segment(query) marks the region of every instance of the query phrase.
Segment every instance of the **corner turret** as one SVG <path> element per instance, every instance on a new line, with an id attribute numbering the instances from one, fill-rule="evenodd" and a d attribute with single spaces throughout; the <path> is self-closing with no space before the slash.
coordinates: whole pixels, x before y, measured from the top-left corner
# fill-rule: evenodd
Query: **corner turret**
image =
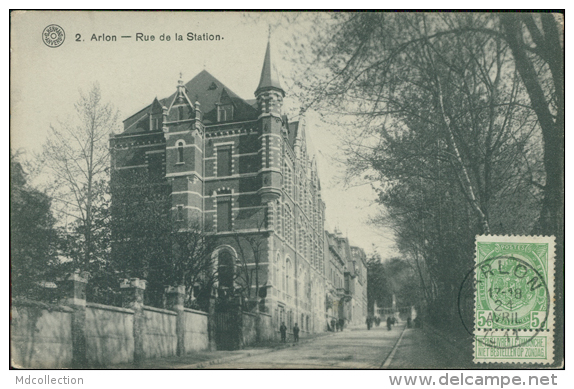
<path id="1" fill-rule="evenodd" d="M 279 203 L 282 193 L 282 173 L 281 169 L 283 133 L 286 129 L 282 112 L 283 100 L 285 93 L 281 85 L 277 71 L 272 61 L 270 40 L 268 41 L 259 84 L 255 92 L 258 104 L 260 141 L 261 168 L 258 173 L 261 180 L 261 186 L 257 193 L 261 196 L 261 202 L 267 206 L 267 228 L 275 230 L 275 214 L 279 212 Z"/>

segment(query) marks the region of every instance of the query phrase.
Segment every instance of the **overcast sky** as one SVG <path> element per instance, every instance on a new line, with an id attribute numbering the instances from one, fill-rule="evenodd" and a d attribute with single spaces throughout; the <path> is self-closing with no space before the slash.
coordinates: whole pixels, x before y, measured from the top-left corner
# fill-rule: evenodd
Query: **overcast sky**
<path id="1" fill-rule="evenodd" d="M 186 83 L 204 68 L 244 99 L 252 99 L 259 80 L 268 34 L 268 25 L 274 23 L 273 14 L 257 18 L 244 18 L 240 13 L 138 12 L 25 12 L 18 15 L 12 15 L 11 48 L 11 148 L 26 150 L 27 154 L 40 151 L 50 125 L 73 114 L 73 107 L 79 96 L 79 90 L 88 91 L 96 81 L 100 84 L 103 98 L 117 107 L 120 111 L 122 120 L 151 103 L 155 97 L 166 97 L 175 91 L 180 71 Z M 368 185 L 344 189 L 337 179 L 343 175 L 343 167 L 333 163 L 332 159 L 341 149 L 330 129 L 311 112 L 307 118 L 307 134 L 316 153 L 323 195 L 327 208 L 327 224 L 331 232 L 336 226 L 355 244 L 370 252 L 374 244 L 384 258 L 394 254 L 392 235 L 389 231 L 378 231 L 366 223 L 369 216 L 378 210 L 378 206 L 372 204 L 374 193 Z M 60 25 L 66 33 L 64 44 L 53 49 L 42 42 L 42 31 L 50 24 Z M 188 41 L 187 33 L 220 35 L 223 39 L 219 41 Z M 272 36 L 272 45 L 281 45 L 287 37 L 279 28 Z M 107 42 L 92 40 L 93 35 L 116 35 L 117 42 Z M 275 62 L 280 73 L 288 64 L 275 54 Z M 286 103 L 295 108 L 299 104 L 287 96 Z M 136 41 L 135 37 L 140 32 L 149 41 Z M 176 40 L 175 34 L 182 35 L 183 41 Z M 159 40 L 162 35 L 171 39 Z"/>

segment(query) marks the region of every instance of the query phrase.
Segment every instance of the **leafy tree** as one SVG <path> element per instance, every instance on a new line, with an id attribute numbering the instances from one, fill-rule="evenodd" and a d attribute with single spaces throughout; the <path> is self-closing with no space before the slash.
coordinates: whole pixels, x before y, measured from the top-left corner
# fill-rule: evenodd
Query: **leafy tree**
<path id="1" fill-rule="evenodd" d="M 335 122 L 348 124 L 345 156 L 350 177 L 363 177 L 372 182 L 378 192 L 383 211 L 373 222 L 394 228 L 398 247 L 417 272 L 426 301 L 433 308 L 440 305 L 442 319 L 456 315 L 456 295 L 460 282 L 472 265 L 474 236 L 481 233 L 528 234 L 541 231 L 555 234 L 560 242 L 563 235 L 556 224 L 562 224 L 563 190 L 560 183 L 563 149 L 563 115 L 557 105 L 563 98 L 560 35 L 553 15 L 459 14 L 336 13 L 311 15 L 312 29 L 295 48 L 299 55 L 292 55 L 302 66 L 293 89 L 311 106 L 335 115 Z M 540 48 L 545 41 L 553 49 Z"/>
<path id="2" fill-rule="evenodd" d="M 415 270 L 410 262 L 404 259 L 394 257 L 382 263 L 379 254 L 374 254 L 369 259 L 367 264 L 368 268 L 368 277 L 367 294 L 369 310 L 371 311 L 376 301 L 377 307 L 391 307 L 393 294 L 396 298 L 397 307 L 412 306 L 421 306 L 421 290 L 420 283 Z"/>
<path id="3" fill-rule="evenodd" d="M 545 194 L 540 219 L 540 228 L 542 233 L 556 235 L 560 251 L 562 246 L 564 222 L 564 81 L 563 15 L 547 13 L 521 13 L 517 15 L 502 12 L 499 19 L 502 26 L 502 35 L 512 51 L 516 68 L 520 74 L 541 128 L 544 141 L 544 164 L 546 175 L 543 189 Z"/>
<path id="4" fill-rule="evenodd" d="M 43 283 L 49 279 L 58 261 L 57 255 L 58 233 L 55 227 L 55 220 L 51 212 L 51 199 L 46 194 L 28 186 L 26 182 L 26 175 L 16 157 L 11 151 L 10 158 L 10 229 L 11 291 L 13 296 L 17 296 L 37 299 L 45 297 Z"/>
<path id="5" fill-rule="evenodd" d="M 390 287 L 390 283 L 379 255 L 374 255 L 367 260 L 367 301 L 369 314 L 374 314 L 373 310 L 375 303 L 380 307 L 389 306 L 391 305 L 391 301 L 392 291 Z"/>

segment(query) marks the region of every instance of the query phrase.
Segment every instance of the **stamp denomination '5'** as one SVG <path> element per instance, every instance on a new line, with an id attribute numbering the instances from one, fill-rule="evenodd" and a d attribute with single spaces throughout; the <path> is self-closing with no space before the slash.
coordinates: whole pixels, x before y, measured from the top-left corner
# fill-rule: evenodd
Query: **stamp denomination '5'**
<path id="1" fill-rule="evenodd" d="M 552 362 L 554 325 L 554 237 L 524 236 L 478 236 L 476 243 L 476 257 L 475 280 L 476 284 L 475 305 L 475 362 L 507 362 L 548 363 Z"/>

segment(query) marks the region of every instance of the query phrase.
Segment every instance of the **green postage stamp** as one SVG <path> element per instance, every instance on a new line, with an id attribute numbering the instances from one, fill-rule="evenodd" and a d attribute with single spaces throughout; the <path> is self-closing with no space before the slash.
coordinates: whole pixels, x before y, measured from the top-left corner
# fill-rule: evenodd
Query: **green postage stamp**
<path id="1" fill-rule="evenodd" d="M 475 294 L 474 353 L 474 363 L 528 363 L 547 364 L 553 362 L 554 346 L 554 282 L 555 240 L 554 236 L 505 236 L 488 235 L 476 237 Z"/>

